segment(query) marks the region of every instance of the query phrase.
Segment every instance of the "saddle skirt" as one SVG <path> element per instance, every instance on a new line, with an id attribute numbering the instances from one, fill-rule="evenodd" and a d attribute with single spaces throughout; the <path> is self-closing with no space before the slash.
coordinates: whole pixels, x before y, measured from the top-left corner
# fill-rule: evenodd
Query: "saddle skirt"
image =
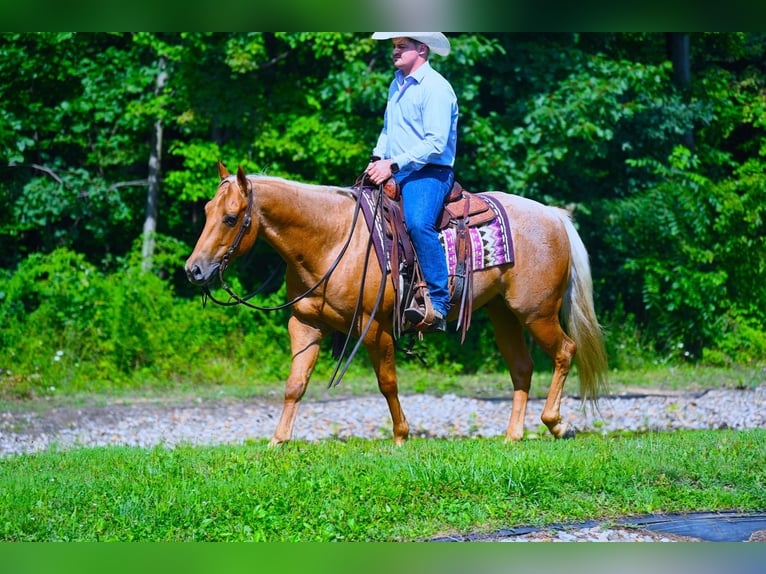
<path id="1" fill-rule="evenodd" d="M 453 305 L 459 304 L 461 308 L 458 329 L 462 326 L 464 337 L 469 324 L 472 311 L 472 271 L 485 269 L 495 266 L 514 263 L 514 253 L 510 225 L 505 210 L 495 199 L 485 194 L 467 193 L 456 183 L 442 213 L 438 227 L 450 278 L 449 285 Z M 401 299 L 409 296 L 411 289 L 403 288 L 400 276 L 401 267 L 413 266 L 415 275 L 420 276 L 416 257 L 402 220 L 400 204 L 376 188 L 363 186 L 353 188 L 359 199 L 362 211 L 371 234 L 380 267 L 390 274 L 397 294 L 397 312 L 408 306 L 411 301 Z M 418 288 L 424 288 L 424 283 L 419 281 Z M 400 327 L 402 318 L 396 318 Z"/>

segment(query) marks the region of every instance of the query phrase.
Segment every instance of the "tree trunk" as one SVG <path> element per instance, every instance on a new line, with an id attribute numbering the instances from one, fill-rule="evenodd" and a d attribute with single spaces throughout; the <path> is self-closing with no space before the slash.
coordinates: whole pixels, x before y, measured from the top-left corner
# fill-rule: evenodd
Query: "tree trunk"
<path id="1" fill-rule="evenodd" d="M 691 82 L 690 59 L 690 41 L 689 34 L 685 33 L 667 33 L 667 44 L 669 56 L 671 60 L 673 68 L 673 82 L 684 95 L 684 99 L 688 102 L 690 98 Z M 694 140 L 693 133 L 690 129 L 683 136 L 682 142 L 684 146 L 693 151 L 694 147 Z"/>
<path id="2" fill-rule="evenodd" d="M 154 123 L 151 140 L 151 145 L 148 169 L 148 183 L 146 217 L 143 228 L 142 267 L 144 271 L 150 271 L 152 267 L 153 255 L 155 247 L 155 239 L 157 226 L 159 185 L 162 149 L 163 129 L 162 119 L 158 118 Z M 160 57 L 158 62 L 159 66 L 159 72 L 156 79 L 154 95 L 159 95 L 163 90 L 167 77 L 165 57 Z"/>

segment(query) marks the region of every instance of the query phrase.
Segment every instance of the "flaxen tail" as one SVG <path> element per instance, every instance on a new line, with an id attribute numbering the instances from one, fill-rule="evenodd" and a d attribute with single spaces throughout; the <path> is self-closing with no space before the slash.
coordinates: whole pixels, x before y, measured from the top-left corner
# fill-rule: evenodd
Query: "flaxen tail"
<path id="1" fill-rule="evenodd" d="M 595 401 L 599 395 L 606 391 L 608 370 L 606 350 L 604 344 L 602 329 L 596 317 L 593 300 L 593 288 L 588 253 L 567 212 L 560 210 L 562 222 L 564 223 L 570 244 L 571 256 L 570 280 L 563 301 L 562 312 L 568 335 L 572 338 L 577 346 L 575 358 L 580 382 L 580 392 L 583 400 Z"/>

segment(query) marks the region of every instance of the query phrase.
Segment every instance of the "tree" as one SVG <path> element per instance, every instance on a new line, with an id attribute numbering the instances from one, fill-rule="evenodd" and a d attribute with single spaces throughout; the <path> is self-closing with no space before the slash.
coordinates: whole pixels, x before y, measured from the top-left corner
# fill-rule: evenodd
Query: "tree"
<path id="1" fill-rule="evenodd" d="M 677 88 L 688 98 L 691 88 L 690 44 L 689 34 L 685 33 L 668 33 L 667 37 L 668 49 L 673 68 L 673 81 Z M 694 140 L 692 130 L 688 130 L 684 133 L 683 140 L 683 144 L 690 150 L 694 150 Z"/>
<path id="2" fill-rule="evenodd" d="M 495 34 L 450 34 L 454 53 L 431 62 L 457 87 L 461 111 L 456 176 L 466 189 L 509 191 L 571 209 L 590 252 L 600 310 L 604 316 L 628 313 L 664 353 L 680 342 L 696 357 L 745 329 L 763 333 L 764 230 L 763 199 L 766 35 L 759 33 L 573 33 Z M 178 296 L 193 296 L 180 264 L 201 230 L 204 204 L 216 187 L 215 159 L 247 169 L 312 182 L 351 185 L 365 164 L 381 125 L 386 89 L 391 78 L 390 47 L 361 33 L 253 33 L 55 33 L 3 34 L 0 44 L 0 151 L 7 160 L 0 175 L 0 267 L 9 273 L 31 255 L 68 247 L 105 273 L 121 268 L 136 244 L 146 267 L 169 281 Z M 251 259 L 237 269 L 241 281 L 254 282 L 269 275 L 279 258 L 258 242 Z"/>
<path id="3" fill-rule="evenodd" d="M 37 250 L 49 251 L 60 246 L 73 246 L 101 262 L 122 255 L 140 211 L 140 198 L 130 191 L 136 182 L 137 166 L 148 161 L 144 141 L 151 120 L 141 111 L 141 102 L 152 95 L 151 88 L 154 78 L 145 62 L 149 52 L 135 47 L 130 36 L 123 34 L 6 34 L 1 47 L 3 59 L 0 88 L 5 104 L 0 130 L 0 143 L 15 170 L 1 179 L 7 211 L 2 214 L 5 229 L 11 228 L 19 240 L 0 253 L 4 265 L 11 264 Z"/>
<path id="4" fill-rule="evenodd" d="M 151 145 L 148 166 L 148 181 L 146 217 L 143 229 L 143 247 L 142 251 L 143 267 L 145 271 L 151 270 L 155 244 L 155 235 L 157 228 L 158 207 L 157 209 L 160 181 L 160 175 L 162 152 L 163 130 L 163 118 L 158 118 L 154 123 L 151 140 Z M 155 96 L 161 94 L 164 88 L 167 77 L 166 66 L 166 59 L 163 55 L 158 60 L 158 71 L 155 87 Z"/>

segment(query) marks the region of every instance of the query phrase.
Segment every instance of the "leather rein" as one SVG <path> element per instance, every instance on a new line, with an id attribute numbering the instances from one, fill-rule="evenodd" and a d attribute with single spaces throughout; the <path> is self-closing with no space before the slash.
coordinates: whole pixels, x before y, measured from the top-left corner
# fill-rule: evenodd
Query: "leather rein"
<path id="1" fill-rule="evenodd" d="M 223 275 L 252 221 L 252 210 L 254 202 L 254 186 L 248 177 L 248 203 L 245 215 L 233 242 L 222 258 L 218 271 L 218 276 L 222 289 L 234 300 L 228 301 L 221 301 L 215 298 L 207 285 L 203 287 L 203 306 L 208 299 L 221 306 L 229 306 L 242 305 L 259 311 L 278 311 L 289 307 L 310 295 L 329 279 L 347 250 L 358 222 L 362 199 L 361 189 L 359 190 L 349 234 L 335 260 L 322 277 L 310 288 L 286 303 L 272 307 L 258 306 L 248 301 L 258 293 L 259 289 L 243 297 L 236 294 L 225 281 Z M 347 334 L 342 348 L 336 353 L 337 363 L 327 387 L 337 385 L 343 377 L 371 326 L 379 308 L 385 291 L 387 270 L 382 268 L 382 276 L 379 290 L 369 319 L 345 363 L 343 359 L 350 341 L 352 328 Z M 359 294 L 350 326 L 356 324 L 361 312 L 366 275 L 373 243 L 373 232 L 371 229 L 368 241 Z M 376 217 L 382 217 L 384 186 L 379 185 L 375 208 Z M 366 172 L 356 181 L 360 188 L 366 178 Z"/>
<path id="2" fill-rule="evenodd" d="M 254 291 L 244 296 L 239 296 L 225 281 L 223 275 L 227 268 L 235 251 L 236 251 L 252 221 L 252 210 L 254 202 L 254 188 L 251 180 L 247 177 L 248 185 L 248 203 L 242 223 L 232 244 L 222 258 L 218 271 L 218 276 L 222 289 L 234 300 L 230 301 L 222 301 L 215 298 L 207 285 L 203 287 L 203 303 L 208 299 L 221 306 L 231 306 L 242 305 L 256 310 L 267 311 L 278 311 L 289 307 L 307 297 L 327 281 L 338 265 L 349 245 L 357 222 L 361 203 L 357 202 L 349 235 L 341 250 L 333 263 L 324 275 L 319 279 L 317 283 L 304 292 L 286 303 L 273 307 L 259 306 L 249 302 L 262 288 Z M 271 280 L 272 276 L 267 281 Z"/>

